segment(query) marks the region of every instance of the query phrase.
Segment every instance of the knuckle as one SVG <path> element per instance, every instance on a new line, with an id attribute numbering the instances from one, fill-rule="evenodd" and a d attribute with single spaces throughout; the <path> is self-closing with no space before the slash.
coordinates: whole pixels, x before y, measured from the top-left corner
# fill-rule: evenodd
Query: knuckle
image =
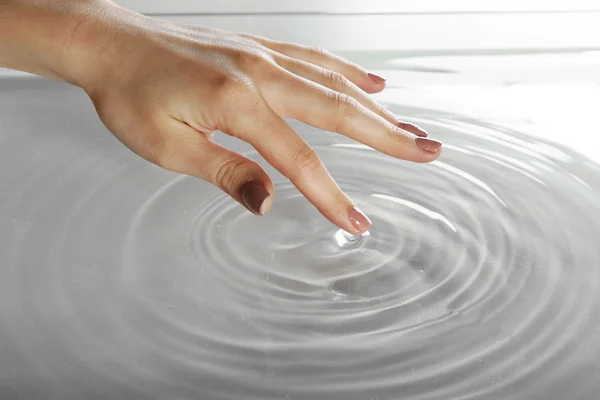
<path id="1" fill-rule="evenodd" d="M 273 64 L 274 62 L 271 56 L 267 52 L 257 45 L 258 46 L 247 46 L 250 48 L 237 52 L 235 56 L 236 64 L 240 67 L 245 70 L 257 70 Z"/>
<path id="2" fill-rule="evenodd" d="M 220 106 L 224 106 L 224 109 L 233 110 L 239 115 L 251 115 L 248 113 L 255 111 L 258 104 L 257 99 L 257 91 L 251 81 L 241 78 L 230 78 L 223 82 L 218 91 L 218 103 Z"/>
<path id="3" fill-rule="evenodd" d="M 240 171 L 242 170 L 245 163 L 242 159 L 233 158 L 224 162 L 217 167 L 214 174 L 213 181 L 222 189 L 233 188 Z"/>
<path id="4" fill-rule="evenodd" d="M 378 103 L 376 103 L 376 113 L 380 116 L 385 117 L 383 118 L 390 117 L 391 113 L 382 105 Z"/>
<path id="5" fill-rule="evenodd" d="M 355 99 L 350 96 L 340 92 L 336 92 L 334 95 L 335 107 L 339 114 L 343 116 L 347 116 L 351 115 L 357 111 L 358 107 L 358 103 Z"/>
<path id="6" fill-rule="evenodd" d="M 217 82 L 218 88 L 218 93 L 223 96 L 223 95 L 229 98 L 233 95 L 234 96 L 238 96 L 243 93 L 245 93 L 249 86 L 249 82 L 241 77 L 228 77 Z"/>
<path id="7" fill-rule="evenodd" d="M 235 35 L 239 38 L 250 41 L 254 43 L 259 41 L 261 38 L 257 36 L 248 33 L 242 32 L 236 32 Z"/>
<path id="8" fill-rule="evenodd" d="M 323 73 L 327 82 L 329 83 L 330 88 L 335 91 L 342 92 L 346 91 L 349 85 L 346 77 L 339 73 L 333 71 L 327 70 L 323 70 Z"/>
<path id="9" fill-rule="evenodd" d="M 307 144 L 303 144 L 300 148 L 294 155 L 292 159 L 292 165 L 295 171 L 295 175 L 301 177 L 305 177 L 311 175 L 315 171 L 321 167 L 322 163 L 320 159 L 314 150 Z"/>
<path id="10" fill-rule="evenodd" d="M 312 47 L 308 47 L 308 51 L 313 55 L 319 57 L 328 56 L 329 54 L 329 52 L 323 48 L 318 46 L 310 46 Z"/>
<path id="11" fill-rule="evenodd" d="M 210 80 L 210 84 L 209 82 L 210 87 L 215 89 L 215 91 L 220 92 L 229 87 L 230 84 L 232 79 L 226 74 L 224 73 L 218 73 L 211 77 Z"/>

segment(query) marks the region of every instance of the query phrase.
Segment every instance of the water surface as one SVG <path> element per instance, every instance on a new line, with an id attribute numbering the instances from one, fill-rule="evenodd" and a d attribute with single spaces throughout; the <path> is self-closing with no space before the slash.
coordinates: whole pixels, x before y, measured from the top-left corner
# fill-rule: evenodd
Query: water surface
<path id="1" fill-rule="evenodd" d="M 467 74 L 469 65 L 443 61 L 401 60 L 388 62 L 391 89 L 380 99 L 399 115 L 420 125 L 445 143 L 443 156 L 431 165 L 414 164 L 388 157 L 341 136 L 291 123 L 316 149 L 336 180 L 375 223 L 368 235 L 351 244 L 305 200 L 290 183 L 267 166 L 250 148 L 222 137 L 216 139 L 260 161 L 273 177 L 277 195 L 268 216 L 254 217 L 210 184 L 167 172 L 136 158 L 105 131 L 81 91 L 42 79 L 4 78 L 0 82 L 0 231 L 0 394 L 2 399 L 355 399 L 595 399 L 600 389 L 600 166 L 592 158 L 593 140 L 576 148 L 564 145 L 578 136 L 569 132 L 540 134 L 536 104 L 522 105 L 524 96 L 542 97 L 549 85 L 533 86 L 521 75 L 492 82 Z M 499 107 L 502 90 L 516 90 L 518 107 Z M 514 65 L 515 59 L 483 57 L 474 61 Z M 480 97 L 456 96 L 457 88 Z M 464 106 L 477 102 L 485 113 Z M 571 81 L 562 91 L 579 90 Z M 570 56 L 559 58 L 580 66 Z"/>

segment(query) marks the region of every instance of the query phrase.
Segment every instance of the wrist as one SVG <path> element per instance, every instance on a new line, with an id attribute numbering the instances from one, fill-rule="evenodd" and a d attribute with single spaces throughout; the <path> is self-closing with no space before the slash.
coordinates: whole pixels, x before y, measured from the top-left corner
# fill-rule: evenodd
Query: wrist
<path id="1" fill-rule="evenodd" d="M 148 18 L 142 15 L 120 7 L 108 0 L 89 0 L 75 10 L 70 27 L 66 31 L 64 46 L 60 53 L 58 64 L 67 81 L 81 87 L 89 92 L 118 72 L 119 65 L 124 63 L 128 56 L 133 50 L 137 41 L 135 37 L 141 34 L 141 27 Z"/>
<path id="2" fill-rule="evenodd" d="M 73 0 L 65 1 L 29 0 L 13 0 L 0 7 L 0 66 L 32 73 L 72 83 L 87 90 L 86 86 L 101 79 L 110 69 L 110 64 L 126 56 L 127 50 L 119 43 L 131 43 L 126 39 L 135 35 L 138 25 L 149 18 L 120 7 L 108 0 Z"/>

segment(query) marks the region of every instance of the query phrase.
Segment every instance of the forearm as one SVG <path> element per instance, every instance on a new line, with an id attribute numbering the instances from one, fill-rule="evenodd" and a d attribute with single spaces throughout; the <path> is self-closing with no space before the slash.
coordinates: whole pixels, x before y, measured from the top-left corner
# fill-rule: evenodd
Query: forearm
<path id="1" fill-rule="evenodd" d="M 82 86 L 111 55 L 107 54 L 108 43 L 119 40 L 114 32 L 118 31 L 118 25 L 127 26 L 126 21 L 143 17 L 138 14 L 120 8 L 108 0 L 0 0 L 0 66 L 32 73 Z"/>

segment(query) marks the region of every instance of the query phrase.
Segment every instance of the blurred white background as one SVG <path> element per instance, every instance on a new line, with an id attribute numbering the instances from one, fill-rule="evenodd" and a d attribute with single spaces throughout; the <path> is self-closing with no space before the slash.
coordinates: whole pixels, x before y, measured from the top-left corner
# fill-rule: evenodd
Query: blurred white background
<path id="1" fill-rule="evenodd" d="M 326 48 L 387 77 L 389 89 L 376 97 L 389 103 L 404 103 L 425 107 L 436 107 L 460 114 L 474 116 L 568 144 L 571 136 L 566 132 L 594 132 L 597 105 L 600 99 L 600 0 L 335 0 L 115 0 L 118 4 L 152 16 L 177 22 L 247 32 L 275 39 Z M 585 146 L 580 146 L 579 151 L 594 156 L 600 152 L 600 135 L 591 134 Z M 22 76 L 22 73 L 0 69 L 0 76 Z"/>
<path id="2" fill-rule="evenodd" d="M 226 0 L 214 1 L 192 0 L 116 0 L 121 5 L 141 12 L 176 21 L 248 32 L 280 39 L 325 47 L 336 51 L 359 50 L 445 50 L 559 48 L 600 48 L 600 0 L 488 0 L 484 1 L 468 0 L 413 0 L 313 0 L 293 1 L 271 0 Z"/>
<path id="3" fill-rule="evenodd" d="M 120 5 L 157 17 L 179 22 L 252 33 L 270 38 L 326 48 L 381 73 L 388 78 L 388 90 L 376 97 L 385 102 L 439 108 L 465 115 L 474 116 L 569 145 L 572 132 L 586 133 L 594 130 L 600 83 L 600 0 L 297 0 L 210 0 L 116 0 Z M 600 149 L 600 142 L 593 133 L 579 151 L 594 157 Z"/>
<path id="4" fill-rule="evenodd" d="M 306 0 L 300 1 L 278 0 L 223 0 L 217 1 L 195 0 L 117 0 L 118 4 L 143 12 L 162 13 L 223 13 L 242 12 L 246 13 L 281 12 L 321 12 L 344 13 L 395 12 L 478 12 L 523 11 L 578 11 L 600 10 L 600 3 L 596 0 L 484 0 L 343 0 Z"/>

